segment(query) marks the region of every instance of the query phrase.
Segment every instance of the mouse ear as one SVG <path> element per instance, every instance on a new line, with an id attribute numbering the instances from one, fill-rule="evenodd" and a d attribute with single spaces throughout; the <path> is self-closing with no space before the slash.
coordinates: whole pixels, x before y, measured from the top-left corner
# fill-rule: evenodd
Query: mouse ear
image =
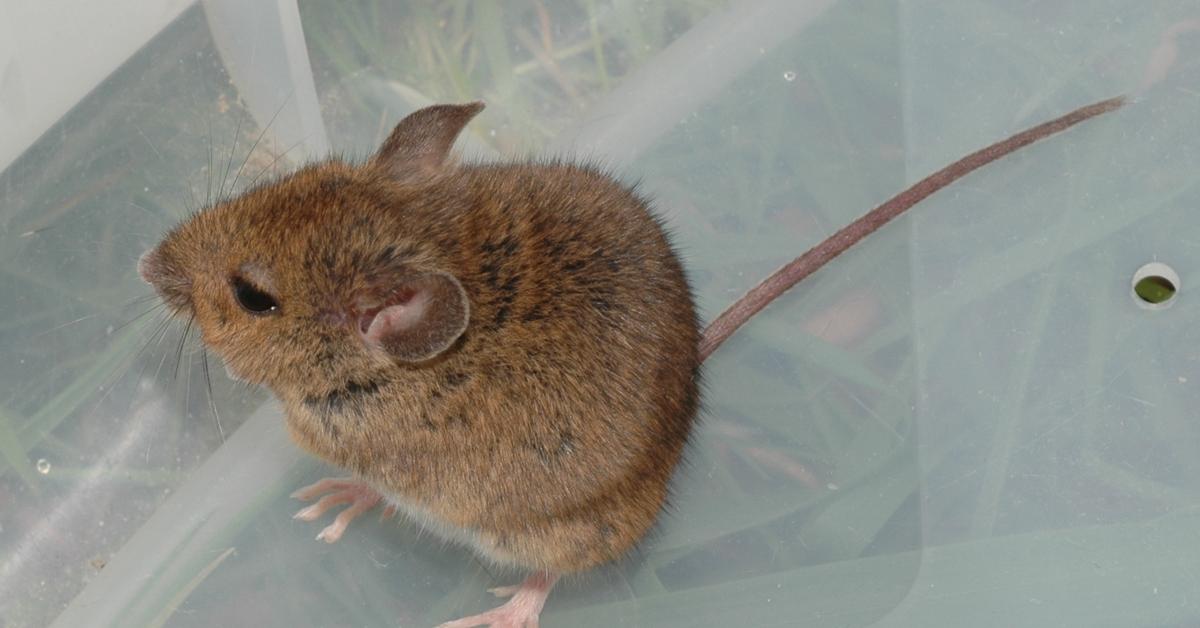
<path id="1" fill-rule="evenodd" d="M 397 359 L 406 362 L 418 362 L 435 357 L 450 347 L 465 332 L 469 319 L 469 304 L 466 293 L 459 281 L 451 275 L 443 272 L 430 272 L 407 277 L 394 286 L 391 298 L 372 315 L 368 314 L 359 323 L 367 342 L 383 349 Z"/>
<path id="2" fill-rule="evenodd" d="M 373 158 L 373 162 L 385 168 L 395 177 L 403 180 L 427 176 L 435 172 L 443 165 L 454 142 L 467 123 L 485 107 L 482 101 L 459 105 L 437 105 L 424 108 L 414 112 L 402 119 L 383 143 Z"/>

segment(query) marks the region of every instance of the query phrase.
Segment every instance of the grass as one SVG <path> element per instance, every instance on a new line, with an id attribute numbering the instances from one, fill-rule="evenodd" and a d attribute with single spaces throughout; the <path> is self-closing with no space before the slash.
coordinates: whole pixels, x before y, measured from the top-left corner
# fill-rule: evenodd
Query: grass
<path id="1" fill-rule="evenodd" d="M 156 508 L 221 441 L 209 411 L 198 355 L 190 345 L 177 354 L 179 326 L 159 328 L 157 312 L 138 318 L 154 304 L 133 271 L 137 257 L 186 212 L 198 208 L 208 183 L 209 144 L 227 148 L 241 111 L 212 51 L 202 53 L 206 36 L 202 14 L 192 10 L 144 53 L 130 60 L 0 175 L 0 289 L 12 297 L 0 300 L 0 435 L 1 570 L 0 601 L 5 626 L 45 626 Z M 240 392 L 221 377 L 214 390 L 226 429 L 234 428 L 263 395 Z M 187 60 L 177 64 L 157 64 L 156 53 Z M 50 464 L 46 474 L 35 468 L 41 458 Z M 238 143 L 238 158 L 245 154 L 249 141 Z M 49 521 L 56 523 L 48 536 L 41 528 Z"/>
<path id="2" fill-rule="evenodd" d="M 549 603 L 546 625 L 796 625 L 800 619 L 816 625 L 1003 625 L 1005 608 L 1024 625 L 1166 624 L 1193 621 L 1200 612 L 1181 592 L 1194 587 L 1194 518 L 1200 463 L 1195 451 L 1197 311 L 1187 288 L 1197 273 L 1196 92 L 1187 88 L 1200 67 L 1182 54 L 1164 80 L 1133 105 L 988 168 L 926 202 L 786 295 L 728 342 L 708 365 L 706 419 L 660 529 L 630 560 L 565 585 Z M 0 555 L 96 465 L 111 464 L 113 480 L 86 514 L 110 521 L 131 510 L 121 531 L 81 536 L 69 560 L 29 568 L 26 581 L 52 580 L 58 587 L 18 607 L 15 624 L 41 624 L 88 579 L 78 565 L 95 553 L 112 552 L 217 443 L 194 356 L 187 352 L 177 368 L 171 338 L 138 355 L 153 327 L 106 330 L 122 321 L 121 303 L 142 293 L 132 273 L 135 256 L 201 197 L 221 165 L 244 155 L 258 132 L 207 44 L 202 16 L 192 11 L 155 54 L 197 59 L 175 68 L 138 55 L 0 178 L 0 288 L 20 297 L 0 305 L 0 446 L 0 494 L 24 505 L 4 513 Z M 675 232 L 707 319 L 780 264 L 920 177 L 977 147 L 1138 82 L 1146 58 L 1187 10 L 1182 3 L 1079 2 L 1050 7 L 977 0 L 955 3 L 838 2 L 664 132 L 621 176 L 640 179 Z M 615 87 L 664 58 L 662 52 L 726 2 L 601 0 L 409 3 L 302 1 L 300 7 L 323 113 L 335 150 L 352 155 L 369 152 L 403 114 L 428 102 L 486 99 L 473 139 L 504 155 L 533 153 L 571 134 Z M 427 625 L 490 603 L 482 588 L 507 579 L 402 527 L 365 521 L 333 549 L 313 547 L 310 528 L 289 523 L 283 487 L 269 487 L 281 497 L 261 500 L 204 554 L 182 561 L 154 597 L 179 612 L 152 616 L 161 625 L 204 625 L 214 617 L 260 617 L 262 599 L 283 600 L 277 616 L 293 624 Z M 1131 272 L 1152 258 L 1174 265 L 1184 283 L 1171 309 L 1137 309 L 1128 293 Z M 172 409 L 146 442 L 147 457 L 107 460 L 103 454 L 139 408 L 165 396 Z M 217 377 L 217 400 L 226 426 L 236 425 L 259 400 Z M 43 456 L 55 464 L 46 478 L 31 466 Z M 265 166 L 279 149 L 268 146 L 251 162 Z"/>

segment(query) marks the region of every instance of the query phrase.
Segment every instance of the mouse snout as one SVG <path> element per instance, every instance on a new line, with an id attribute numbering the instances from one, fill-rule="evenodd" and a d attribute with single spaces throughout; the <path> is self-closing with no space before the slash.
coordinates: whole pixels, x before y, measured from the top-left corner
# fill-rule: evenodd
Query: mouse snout
<path id="1" fill-rule="evenodd" d="M 154 280 L 161 272 L 159 258 L 157 252 L 157 248 L 145 251 L 139 258 L 137 264 L 137 271 L 142 280 L 147 284 L 154 285 Z"/>
<path id="2" fill-rule="evenodd" d="M 141 255 L 137 263 L 137 271 L 142 280 L 153 288 L 163 301 L 174 310 L 181 310 L 191 305 L 191 275 L 181 268 L 179 263 L 170 250 L 164 251 L 161 244 Z"/>

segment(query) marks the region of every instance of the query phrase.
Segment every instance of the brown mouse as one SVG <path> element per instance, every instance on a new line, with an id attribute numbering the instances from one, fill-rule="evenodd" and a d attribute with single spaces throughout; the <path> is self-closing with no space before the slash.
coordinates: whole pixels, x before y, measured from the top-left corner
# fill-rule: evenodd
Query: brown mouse
<path id="1" fill-rule="evenodd" d="M 745 321 L 790 286 L 922 199 L 985 163 L 1121 104 L 1116 98 L 1086 107 L 981 150 L 918 183 L 787 265 L 734 304 L 702 336 L 682 268 L 658 220 L 635 193 L 594 168 L 554 162 L 455 165 L 447 156 L 457 135 L 483 104 L 439 105 L 420 110 L 403 119 L 375 155 L 363 164 L 323 161 L 209 207 L 174 229 L 139 261 L 139 271 L 177 315 L 195 318 L 204 340 L 238 377 L 269 387 L 284 404 L 289 432 L 303 448 L 354 473 L 352 479 L 324 480 L 295 493 L 303 500 L 325 495 L 296 516 L 311 521 L 336 504 L 351 503 L 317 538 L 333 543 L 357 515 L 384 501 L 445 538 L 465 543 L 487 560 L 534 572 L 522 585 L 495 590 L 512 598 L 496 609 L 442 626 L 533 626 L 557 575 L 586 569 L 624 556 L 653 525 L 696 416 L 700 362 Z"/>
<path id="2" fill-rule="evenodd" d="M 238 378 L 269 387 L 284 405 L 289 433 L 302 448 L 353 473 L 356 480 L 326 481 L 298 493 L 303 497 L 333 491 L 298 517 L 313 519 L 334 503 L 354 502 L 320 538 L 335 541 L 351 518 L 382 499 L 447 538 L 464 542 L 490 561 L 536 572 L 507 605 L 473 621 L 522 626 L 535 616 L 557 574 L 587 569 L 623 556 L 647 531 L 657 516 L 697 411 L 700 330 L 688 284 L 661 225 L 636 194 L 596 169 L 561 162 L 454 165 L 446 156 L 464 125 L 483 108 L 477 104 L 429 106 L 406 117 L 367 163 L 321 162 L 206 209 L 177 227 L 139 261 L 139 271 L 177 315 L 194 317 L 204 341 Z"/>

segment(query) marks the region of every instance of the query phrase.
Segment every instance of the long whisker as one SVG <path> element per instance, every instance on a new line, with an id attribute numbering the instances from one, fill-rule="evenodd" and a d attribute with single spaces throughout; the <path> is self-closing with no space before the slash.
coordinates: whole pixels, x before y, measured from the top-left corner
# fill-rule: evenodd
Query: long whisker
<path id="1" fill-rule="evenodd" d="M 213 160 L 212 124 L 211 113 L 206 114 L 208 133 L 208 162 L 205 207 L 211 205 L 212 199 Z"/>
<path id="2" fill-rule="evenodd" d="M 272 116 L 253 143 L 239 167 L 231 184 L 229 190 L 231 194 L 236 187 L 236 184 L 246 165 L 257 147 L 283 109 L 291 98 L 290 92 Z"/>
<path id="3" fill-rule="evenodd" d="M 192 361 L 189 359 L 184 370 L 184 395 L 182 399 L 181 416 L 185 418 L 190 418 L 190 392 L 192 376 L 191 369 Z M 185 334 L 184 339 L 186 340 L 188 335 Z M 188 357 L 191 358 L 190 353 Z"/>
<path id="4" fill-rule="evenodd" d="M 110 312 L 106 310 L 92 313 L 60 324 L 32 335 L 32 338 L 38 338 L 62 329 L 96 317 L 108 314 Z M 111 333 L 118 331 L 129 324 L 143 317 L 158 308 L 160 304 L 135 316 L 134 318 L 114 328 Z M 122 307 L 126 307 L 138 304 L 138 302 L 158 297 L 153 294 L 136 298 L 126 302 Z"/>
<path id="5" fill-rule="evenodd" d="M 144 140 L 154 153 L 160 163 L 165 161 L 164 157 L 154 144 L 138 125 L 135 123 L 133 126 L 138 135 Z M 193 191 L 190 185 L 187 185 L 187 190 L 193 205 L 195 205 L 196 199 Z"/>
<path id="6" fill-rule="evenodd" d="M 131 298 L 122 305 L 127 306 L 140 304 L 147 301 L 159 299 L 159 295 L 151 291 L 150 293 Z"/>
<path id="7" fill-rule="evenodd" d="M 142 205 L 131 200 L 126 200 L 127 204 L 131 206 L 144 211 L 148 214 L 153 217 L 157 217 L 157 214 L 150 209 Z"/>
<path id="8" fill-rule="evenodd" d="M 144 311 L 133 318 L 113 328 L 111 333 L 115 333 L 145 317 L 150 314 L 165 308 L 165 303 L 160 303 Z"/>
<path id="9" fill-rule="evenodd" d="M 222 443 L 225 443 L 225 436 L 221 422 L 217 406 L 214 398 L 207 351 L 202 349 L 202 358 L 203 374 L 207 390 L 209 408 L 214 418 L 218 433 Z"/>
<path id="10" fill-rule="evenodd" d="M 194 314 L 189 316 L 179 340 L 175 355 L 175 361 L 172 379 L 173 382 L 177 381 L 183 356 L 183 352 L 186 340 L 191 330 L 195 318 Z"/>
<path id="11" fill-rule="evenodd" d="M 225 183 L 231 170 L 233 158 L 236 151 L 237 143 L 240 137 L 240 132 L 246 115 L 238 116 L 238 121 L 235 127 L 235 134 L 230 149 L 226 167 L 219 186 L 218 187 L 218 200 L 223 199 L 228 192 L 225 188 Z"/>
<path id="12" fill-rule="evenodd" d="M 276 156 L 269 164 L 259 171 L 246 187 L 250 188 L 253 187 L 254 183 L 264 174 L 269 170 L 274 167 L 276 163 L 294 149 L 303 143 L 305 139 L 301 139 L 292 145 L 282 153 Z"/>
<path id="13" fill-rule="evenodd" d="M 137 361 L 157 335 L 163 333 L 167 328 L 170 319 L 163 319 L 157 327 L 145 344 L 131 357 L 125 360 L 119 367 L 114 369 L 112 373 L 100 387 L 105 393 L 95 402 L 94 407 L 97 407 L 104 402 L 116 387 L 117 383 L 123 378 L 128 371 L 129 367 Z M 138 379 L 144 374 L 146 365 L 144 365 Z"/>
<path id="14" fill-rule="evenodd" d="M 55 326 L 43 331 L 34 334 L 33 338 L 39 338 L 43 336 L 54 332 L 64 328 L 108 313 L 102 311 L 83 316 Z"/>
<path id="15" fill-rule="evenodd" d="M 154 381 L 158 382 L 169 354 L 168 352 L 163 351 L 158 365 L 155 371 Z M 155 344 L 156 349 L 162 347 L 162 342 L 166 337 L 166 331 L 169 327 L 164 324 L 162 333 L 159 336 Z"/>
<path id="16" fill-rule="evenodd" d="M 154 144 L 150 140 L 142 130 L 135 122 L 132 126 L 140 137 L 145 141 L 161 162 L 165 161 L 165 159 Z"/>
<path id="17" fill-rule="evenodd" d="M 199 204 L 189 177 L 184 182 L 190 201 L 189 205 L 185 209 L 185 214 L 199 207 Z"/>
<path id="18" fill-rule="evenodd" d="M 152 362 L 148 360 L 144 361 L 138 373 L 137 380 L 135 381 L 141 382 L 144 378 L 147 370 Z M 150 343 L 148 340 L 147 347 Z M 162 329 L 166 329 L 165 325 Z"/>
<path id="19" fill-rule="evenodd" d="M 163 317 L 159 322 L 157 326 L 145 343 L 134 356 L 133 360 L 136 361 L 151 345 L 160 346 L 172 321 L 171 317 Z M 165 362 L 165 353 L 162 358 Z"/>

